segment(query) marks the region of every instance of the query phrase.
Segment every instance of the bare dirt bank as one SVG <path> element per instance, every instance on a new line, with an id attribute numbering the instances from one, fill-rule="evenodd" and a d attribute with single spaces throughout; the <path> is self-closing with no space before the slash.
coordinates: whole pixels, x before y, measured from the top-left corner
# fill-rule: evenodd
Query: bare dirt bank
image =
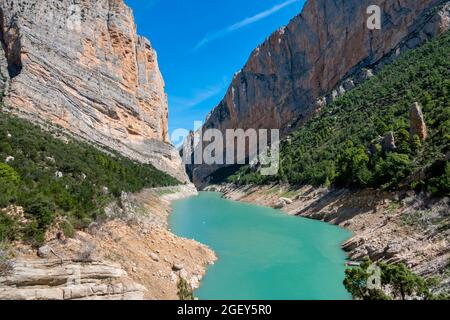
<path id="1" fill-rule="evenodd" d="M 167 218 L 170 213 L 170 200 L 196 195 L 196 189 L 190 185 L 177 187 L 145 190 L 138 194 L 123 194 L 120 201 L 109 206 L 106 211 L 109 218 L 105 223 L 94 223 L 84 232 L 79 231 L 70 239 L 61 235 L 57 228 L 48 234 L 48 242 L 37 251 L 28 246 L 17 243 L 10 249 L 12 258 L 9 262 L 9 267 L 4 269 L 4 274 L 0 274 L 0 299 L 149 299 L 177 299 L 177 284 L 179 277 L 184 278 L 194 288 L 198 287 L 208 265 L 213 263 L 216 259 L 214 252 L 205 246 L 191 240 L 177 237 L 168 230 Z"/>
<path id="2" fill-rule="evenodd" d="M 232 185 L 223 185 L 219 186 L 211 186 L 207 189 L 224 193 L 224 198 L 278 208 L 289 214 L 315 219 L 341 226 L 353 232 L 354 236 L 343 244 L 343 249 L 347 251 L 350 259 L 357 261 L 369 256 L 372 260 L 383 260 L 389 262 L 404 262 L 420 275 L 428 276 L 432 275 L 441 278 L 443 285 L 450 287 L 450 230 L 448 229 L 450 216 L 450 199 L 446 198 L 436 199 L 429 198 L 425 195 L 412 192 L 390 193 L 373 190 L 352 191 L 344 189 L 329 190 L 325 189 L 318 189 L 308 186 L 297 188 L 277 185 L 267 186 L 247 186 L 239 187 Z"/>

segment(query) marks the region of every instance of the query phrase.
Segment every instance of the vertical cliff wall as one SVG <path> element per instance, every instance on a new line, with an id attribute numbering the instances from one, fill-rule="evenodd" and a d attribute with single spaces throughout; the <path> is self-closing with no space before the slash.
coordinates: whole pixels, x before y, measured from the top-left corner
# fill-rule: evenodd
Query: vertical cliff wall
<path id="1" fill-rule="evenodd" d="M 266 41 L 253 51 L 246 65 L 234 77 L 225 97 L 207 118 L 204 128 L 215 128 L 224 132 L 227 129 L 248 128 L 280 129 L 286 134 L 306 121 L 325 104 L 354 87 L 404 51 L 417 47 L 426 40 L 439 34 L 449 27 L 449 1 L 431 0 L 308 0 L 301 14 L 297 16 L 285 27 L 272 34 Z M 369 16 L 366 9 L 372 5 L 378 5 L 381 9 L 382 17 L 381 30 L 368 30 L 367 23 Z M 193 180 L 199 185 L 204 183 L 208 175 L 218 168 L 201 165 L 188 169 L 192 172 Z M 193 144 L 186 141 L 185 146 Z"/>
<path id="2" fill-rule="evenodd" d="M 9 110 L 34 122 L 49 122 L 63 127 L 75 134 L 96 143 L 118 151 L 127 156 L 143 162 L 148 162 L 184 181 L 186 177 L 177 153 L 168 143 L 168 108 L 163 79 L 158 66 L 157 55 L 149 40 L 136 34 L 136 28 L 131 9 L 126 6 L 122 0 L 87 0 L 81 1 L 59 0 L 2 0 L 0 4 L 0 63 L 3 67 L 0 76 L 0 92 L 4 91 L 4 103 Z"/>

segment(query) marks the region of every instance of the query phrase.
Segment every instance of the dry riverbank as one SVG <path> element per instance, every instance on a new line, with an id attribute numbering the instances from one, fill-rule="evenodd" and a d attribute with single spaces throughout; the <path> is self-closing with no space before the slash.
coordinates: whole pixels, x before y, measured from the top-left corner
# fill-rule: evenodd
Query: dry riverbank
<path id="1" fill-rule="evenodd" d="M 373 190 L 352 191 L 344 189 L 331 190 L 325 189 L 317 189 L 307 186 L 300 188 L 294 188 L 276 185 L 268 186 L 249 186 L 237 187 L 233 185 L 223 185 L 219 186 L 211 186 L 207 189 L 223 192 L 225 198 L 277 208 L 289 214 L 320 220 L 347 228 L 353 232 L 354 236 L 342 245 L 347 252 L 351 260 L 359 260 L 366 256 L 374 260 L 384 260 L 390 262 L 404 262 L 416 272 L 425 276 L 431 275 L 440 277 L 444 286 L 450 286 L 450 232 L 448 228 L 450 216 L 450 202 L 449 198 L 433 199 L 413 192 L 395 193 L 390 193 Z"/>
<path id="2" fill-rule="evenodd" d="M 170 201 L 190 196 L 196 195 L 196 189 L 192 186 L 180 186 L 176 187 L 145 190 L 138 194 L 123 194 L 120 201 L 109 206 L 106 211 L 109 218 L 107 222 L 91 225 L 88 230 L 76 232 L 73 238 L 64 238 L 56 226 L 48 235 L 48 242 L 37 251 L 31 247 L 21 244 L 16 244 L 8 249 L 12 258 L 6 271 L 0 278 L 0 299 L 177 299 L 177 284 L 179 276 L 185 278 L 194 288 L 198 287 L 208 265 L 213 263 L 216 259 L 214 252 L 205 246 L 194 241 L 177 237 L 169 231 L 167 220 L 170 210 Z"/>

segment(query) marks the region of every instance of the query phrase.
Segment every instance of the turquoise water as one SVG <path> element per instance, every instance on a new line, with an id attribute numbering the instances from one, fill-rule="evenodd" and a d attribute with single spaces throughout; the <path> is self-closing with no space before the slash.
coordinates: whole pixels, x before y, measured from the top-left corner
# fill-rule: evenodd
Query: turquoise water
<path id="1" fill-rule="evenodd" d="M 215 251 L 219 258 L 215 265 L 210 267 L 200 287 L 194 294 L 202 299 L 351 299 L 342 283 L 344 276 L 345 253 L 340 249 L 340 244 L 350 237 L 350 233 L 343 229 L 324 223 L 303 218 L 289 216 L 273 209 L 221 199 L 221 194 L 202 192 L 199 196 L 175 202 L 170 220 L 171 229 L 176 235 L 194 239 L 207 245 Z"/>

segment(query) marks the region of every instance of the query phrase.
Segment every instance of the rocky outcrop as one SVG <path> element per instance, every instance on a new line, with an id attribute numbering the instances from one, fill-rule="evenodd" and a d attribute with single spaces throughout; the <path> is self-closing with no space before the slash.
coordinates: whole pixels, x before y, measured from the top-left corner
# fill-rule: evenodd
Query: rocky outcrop
<path id="1" fill-rule="evenodd" d="M 122 194 L 121 199 L 107 208 L 106 213 L 109 219 L 102 223 L 93 223 L 84 231 L 77 231 L 73 238 L 66 238 L 57 226 L 51 227 L 46 236 L 46 244 L 37 250 L 27 245 L 15 243 L 8 247 L 8 251 L 0 249 L 0 299 L 52 300 L 97 299 L 107 300 L 178 299 L 177 286 L 179 278 L 184 278 L 193 289 L 198 288 L 208 265 L 213 264 L 216 259 L 215 253 L 207 247 L 193 240 L 177 237 L 168 230 L 168 216 L 170 212 L 170 201 L 193 195 L 197 192 L 193 186 L 148 189 L 136 194 Z"/>
<path id="2" fill-rule="evenodd" d="M 149 40 L 136 34 L 136 29 L 131 9 L 126 6 L 122 0 L 92 0 L 77 2 L 66 0 L 57 1 L 5 0 L 0 3 L 0 92 L 4 91 L 4 103 L 9 110 L 34 122 L 58 125 L 79 136 L 100 145 L 117 151 L 124 155 L 145 163 L 149 162 L 159 169 L 167 172 L 184 182 L 186 177 L 177 152 L 168 143 L 168 106 L 163 79 L 158 66 L 157 55 Z"/>
<path id="3" fill-rule="evenodd" d="M 403 52 L 418 46 L 426 40 L 439 34 L 449 28 L 450 6 L 445 0 L 401 0 L 397 1 L 381 0 L 309 0 L 305 5 L 303 11 L 286 26 L 273 34 L 253 52 L 244 68 L 235 75 L 225 97 L 207 118 L 204 128 L 216 128 L 223 132 L 228 128 L 255 129 L 266 129 L 279 128 L 286 134 L 306 121 L 326 104 L 340 96 L 372 75 Z M 366 23 L 368 18 L 367 9 L 371 4 L 380 6 L 382 14 L 381 30 L 369 30 Z M 195 182 L 200 182 L 212 172 L 205 166 L 194 166 L 192 175 Z"/>
<path id="4" fill-rule="evenodd" d="M 422 110 L 422 108 L 418 102 L 414 103 L 410 110 L 410 135 L 412 140 L 415 136 L 418 136 L 421 141 L 425 141 L 426 140 L 428 136 L 428 132 L 426 124 Z"/>
<path id="5" fill-rule="evenodd" d="M 386 136 L 382 139 L 381 144 L 383 153 L 384 152 L 391 152 L 395 150 L 396 148 L 394 133 L 391 130 L 390 132 L 386 134 Z"/>
<path id="6" fill-rule="evenodd" d="M 15 260 L 10 275 L 0 278 L 0 300 L 69 300 L 88 299 L 93 300 L 97 299 L 112 300 L 142 300 L 146 290 L 143 286 L 132 281 L 124 270 L 118 264 L 109 264 L 101 262 L 79 263 L 68 260 L 64 261 L 55 259 L 49 260 Z"/>

